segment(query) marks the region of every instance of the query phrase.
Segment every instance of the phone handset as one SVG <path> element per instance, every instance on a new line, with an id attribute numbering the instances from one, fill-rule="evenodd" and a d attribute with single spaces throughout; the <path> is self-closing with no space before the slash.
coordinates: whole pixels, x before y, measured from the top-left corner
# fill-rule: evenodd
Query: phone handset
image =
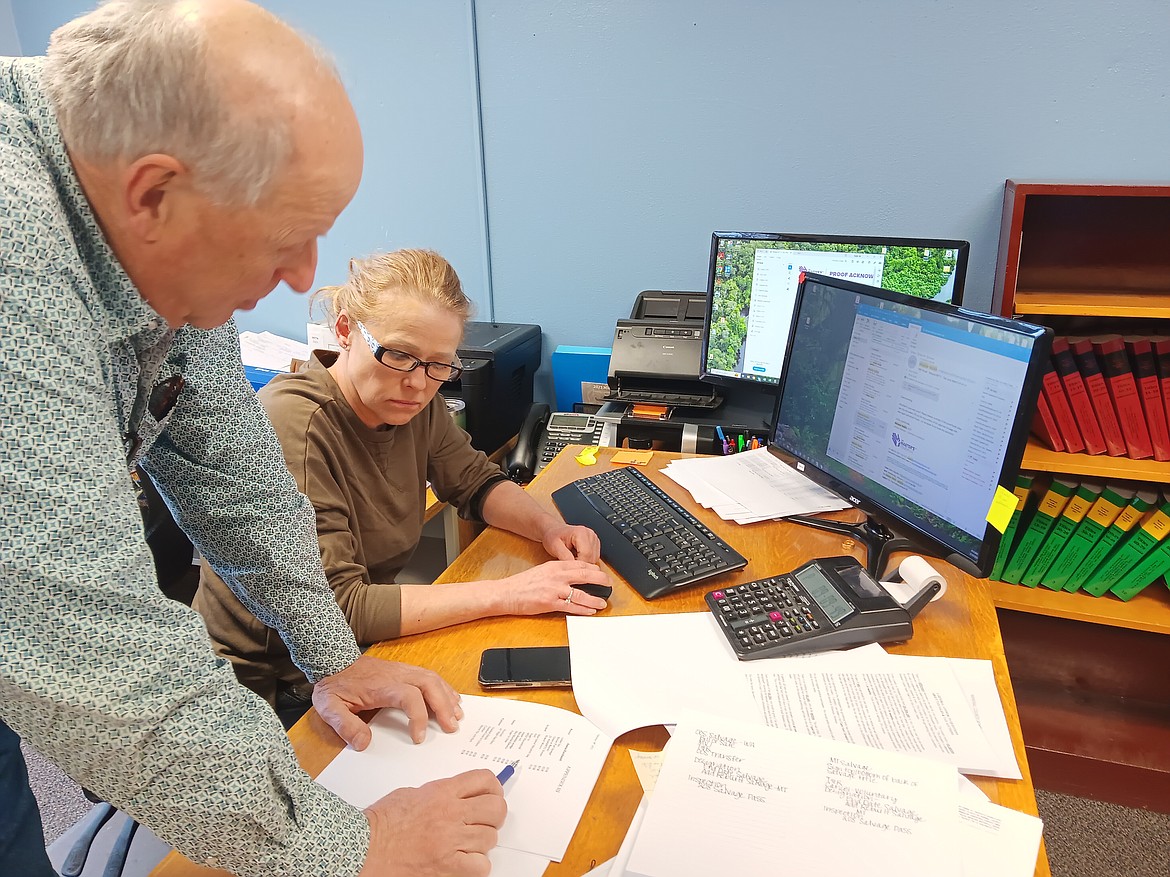
<path id="1" fill-rule="evenodd" d="M 515 446 L 505 459 L 504 468 L 509 478 L 518 483 L 526 483 L 532 479 L 536 465 L 537 453 L 540 441 L 551 413 L 550 405 L 543 403 L 534 403 L 530 408 L 519 431 Z"/>

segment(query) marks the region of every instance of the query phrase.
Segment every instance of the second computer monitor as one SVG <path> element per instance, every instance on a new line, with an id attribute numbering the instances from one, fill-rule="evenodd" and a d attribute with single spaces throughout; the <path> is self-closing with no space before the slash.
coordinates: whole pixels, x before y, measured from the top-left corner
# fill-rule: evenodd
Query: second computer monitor
<path id="1" fill-rule="evenodd" d="M 808 235 L 747 232 L 715 232 L 712 236 L 703 342 L 700 366 L 703 380 L 723 385 L 750 384 L 770 389 L 779 384 L 800 273 L 806 271 L 885 288 L 926 299 L 960 305 L 970 246 L 968 242 L 957 240 Z"/>
<path id="2" fill-rule="evenodd" d="M 990 513 L 998 488 L 1013 489 L 1050 347 L 1051 329 L 905 296 L 885 290 L 809 273 L 800 288 L 769 449 L 804 473 L 929 550 L 984 576 L 990 569 L 999 540 Z"/>

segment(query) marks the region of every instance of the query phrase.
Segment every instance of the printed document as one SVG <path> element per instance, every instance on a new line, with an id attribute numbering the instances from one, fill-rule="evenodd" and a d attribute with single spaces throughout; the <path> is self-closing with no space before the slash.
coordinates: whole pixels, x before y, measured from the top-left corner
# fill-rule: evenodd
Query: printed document
<path id="1" fill-rule="evenodd" d="M 612 739 L 576 713 L 543 704 L 464 694 L 461 703 L 465 714 L 456 733 L 444 733 L 432 719 L 425 742 L 417 745 L 411 741 L 404 713 L 389 709 L 381 710 L 370 724 L 373 740 L 362 753 L 346 748 L 324 769 L 317 781 L 357 807 L 365 807 L 396 788 L 411 787 L 473 769 L 486 768 L 497 774 L 508 763 L 516 763 L 515 775 L 505 785 L 509 814 L 498 838 L 501 847 L 560 862 L 576 828 L 612 744 Z"/>
<path id="2" fill-rule="evenodd" d="M 753 667 L 747 677 L 764 722 L 771 727 L 939 760 L 967 773 L 979 774 L 997 766 L 995 756 L 948 666 L 919 664 L 912 669 L 884 669 L 894 655 L 868 668 L 832 667 L 777 671 L 767 667 Z"/>
<path id="3" fill-rule="evenodd" d="M 631 877 L 684 877 L 719 874 L 864 874 L 868 877 L 905 877 L 910 874 L 953 877 L 961 875 L 956 849 L 958 792 L 953 768 L 928 760 L 706 715 L 689 715 L 680 721 L 669 744 L 658 783 L 636 837 L 625 873 Z"/>
<path id="4" fill-rule="evenodd" d="M 691 492 L 696 502 L 713 510 L 726 520 L 746 523 L 798 514 L 808 514 L 850 508 L 849 504 L 836 494 L 822 487 L 771 454 L 767 447 L 723 457 L 677 460 L 662 469 L 663 473 Z"/>

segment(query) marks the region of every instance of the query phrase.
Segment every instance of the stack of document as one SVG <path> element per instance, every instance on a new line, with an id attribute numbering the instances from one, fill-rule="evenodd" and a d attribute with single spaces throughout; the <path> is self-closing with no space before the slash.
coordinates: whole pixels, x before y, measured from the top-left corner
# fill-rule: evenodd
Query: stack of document
<path id="1" fill-rule="evenodd" d="M 414 787 L 472 769 L 487 768 L 498 774 L 506 764 L 515 764 L 515 772 L 505 785 L 509 814 L 499 834 L 499 846 L 489 854 L 493 877 L 539 877 L 551 861 L 561 862 L 610 749 L 613 740 L 577 713 L 538 703 L 464 695 L 461 704 L 465 714 L 456 733 L 444 733 L 432 719 L 425 742 L 413 744 L 402 712 L 388 709 L 380 711 L 370 724 L 373 740 L 362 752 L 346 748 L 318 775 L 317 782 L 357 807 L 364 808 L 399 787 Z"/>
<path id="2" fill-rule="evenodd" d="M 673 461 L 661 471 L 689 492 L 697 503 L 716 512 L 721 518 L 743 524 L 801 514 L 810 514 L 843 509 L 851 507 L 836 494 L 818 485 L 771 454 L 766 447 L 723 457 L 693 458 Z"/>
<path id="3" fill-rule="evenodd" d="M 788 731 L 932 759 L 965 773 L 1008 779 L 1021 778 L 990 661 L 891 655 L 875 644 L 851 650 L 738 662 L 711 612 L 634 616 L 594 617 L 571 616 L 567 618 L 574 694 L 581 712 L 611 738 L 641 726 L 677 723 L 687 710 L 709 712 Z"/>
<path id="4" fill-rule="evenodd" d="M 878 646 L 744 663 L 737 661 L 710 612 L 645 616 L 571 617 L 568 621 L 575 698 L 583 713 L 612 736 L 651 723 L 675 724 L 671 742 L 656 762 L 653 753 L 630 753 L 640 777 L 658 775 L 656 788 L 635 816 L 618 857 L 596 870 L 594 877 L 682 877 L 720 873 L 838 874 L 1025 877 L 1034 873 L 1043 825 L 1036 817 L 992 804 L 962 773 L 1009 779 L 1021 778 L 990 661 L 893 655 Z"/>
<path id="5" fill-rule="evenodd" d="M 1042 831 L 1041 820 L 991 803 L 975 785 L 944 765 L 916 757 L 802 735 L 708 714 L 687 713 L 680 721 L 664 753 L 658 778 L 635 816 L 616 859 L 590 873 L 596 877 L 682 877 L 722 873 L 865 874 L 869 877 L 928 875 L 932 877 L 1030 877 L 1034 873 Z"/>
<path id="6" fill-rule="evenodd" d="M 308 345 L 267 331 L 259 333 L 248 331 L 240 332 L 241 357 L 244 365 L 278 372 L 289 371 L 293 360 L 306 361 L 310 352 Z"/>

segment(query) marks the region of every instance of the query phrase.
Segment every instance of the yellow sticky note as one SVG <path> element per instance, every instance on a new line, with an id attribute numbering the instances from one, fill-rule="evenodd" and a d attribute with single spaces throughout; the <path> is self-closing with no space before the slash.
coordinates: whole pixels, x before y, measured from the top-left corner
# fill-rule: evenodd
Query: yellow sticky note
<path id="1" fill-rule="evenodd" d="M 998 485 L 986 518 L 987 522 L 1000 533 L 1004 533 L 1012 515 L 1016 508 L 1018 500 L 1014 493 Z"/>
<path id="2" fill-rule="evenodd" d="M 651 461 L 653 452 L 651 451 L 634 451 L 627 450 L 616 453 L 611 460 L 615 464 L 646 465 Z"/>
<path id="3" fill-rule="evenodd" d="M 586 466 L 597 464 L 596 456 L 599 446 L 590 446 L 584 448 L 575 458 L 578 463 Z"/>

